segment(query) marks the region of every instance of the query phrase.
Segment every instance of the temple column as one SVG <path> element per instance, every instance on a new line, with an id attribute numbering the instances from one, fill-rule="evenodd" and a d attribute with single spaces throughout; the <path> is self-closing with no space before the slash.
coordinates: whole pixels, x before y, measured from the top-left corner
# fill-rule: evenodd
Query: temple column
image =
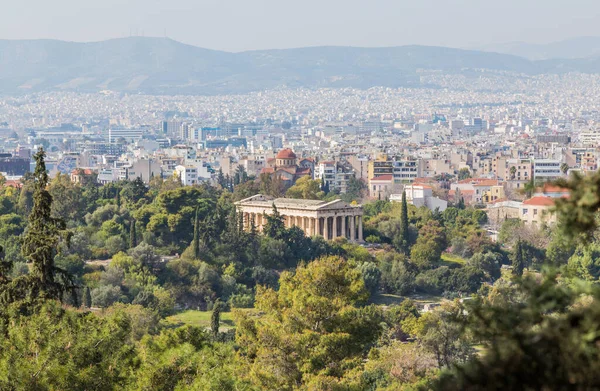
<path id="1" fill-rule="evenodd" d="M 332 235 L 332 239 L 334 239 L 338 237 L 337 233 L 338 223 L 337 225 L 338 216 L 333 216 L 333 224 Z"/>
<path id="2" fill-rule="evenodd" d="M 316 236 L 316 232 L 315 223 L 317 219 L 315 218 L 309 218 L 309 227 L 310 235 L 308 236 Z"/>
<path id="3" fill-rule="evenodd" d="M 363 229 L 362 216 L 359 216 L 358 219 L 358 240 L 359 242 L 363 242 Z"/>
<path id="4" fill-rule="evenodd" d="M 350 241 L 355 241 L 356 239 L 355 217 L 354 215 L 353 215 L 351 216 L 349 216 L 350 222 L 350 238 L 349 236 Z"/>
<path id="5" fill-rule="evenodd" d="M 346 228 L 346 216 L 341 216 L 341 226 L 342 236 L 346 238 L 347 237 Z"/>
<path id="6" fill-rule="evenodd" d="M 329 240 L 329 219 L 328 217 L 324 217 L 323 235 L 323 236 L 325 240 Z"/>

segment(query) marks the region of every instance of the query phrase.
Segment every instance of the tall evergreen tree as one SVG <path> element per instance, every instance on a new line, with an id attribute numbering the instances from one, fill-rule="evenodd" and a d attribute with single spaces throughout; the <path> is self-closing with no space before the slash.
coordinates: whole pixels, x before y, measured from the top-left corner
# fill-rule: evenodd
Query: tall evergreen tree
<path id="1" fill-rule="evenodd" d="M 522 276 L 526 265 L 526 256 L 527 256 L 524 242 L 522 240 L 518 240 L 515 245 L 514 251 L 512 259 L 512 264 L 513 268 L 512 271 L 514 275 L 518 276 Z"/>
<path id="2" fill-rule="evenodd" d="M 136 223 L 135 219 L 132 219 L 130 225 L 130 248 L 134 248 L 137 247 L 137 238 L 136 227 Z"/>
<path id="3" fill-rule="evenodd" d="M 406 195 L 406 191 L 403 191 L 402 195 L 401 214 L 401 224 L 400 228 L 401 234 L 401 242 L 402 240 L 401 246 L 404 252 L 407 253 L 409 249 L 409 230 L 408 209 Z"/>
<path id="4" fill-rule="evenodd" d="M 200 259 L 200 224 L 199 211 L 199 207 L 197 207 L 196 210 L 194 224 L 194 233 L 193 246 L 194 258 L 196 259 Z"/>
<path id="5" fill-rule="evenodd" d="M 214 304 L 214 305 L 211 316 L 211 331 L 214 337 L 218 336 L 220 323 L 221 303 L 221 302 L 218 298 Z"/>
<path id="6" fill-rule="evenodd" d="M 21 276 L 13 281 L 13 293 L 18 297 L 12 296 L 15 299 L 27 297 L 32 298 L 55 299 L 62 300 L 65 292 L 71 293 L 74 304 L 77 302 L 76 287 L 70 274 L 66 271 L 56 266 L 54 260 L 61 243 L 69 244 L 71 235 L 66 229 L 65 221 L 51 217 L 52 197 L 47 190 L 48 178 L 45 163 L 45 152 L 41 147 L 34 156 L 36 163 L 34 174 L 35 185 L 33 206 L 28 219 L 29 223 L 23 239 L 21 251 L 23 256 L 32 264 L 31 273 L 26 276 Z"/>
<path id="7" fill-rule="evenodd" d="M 85 308 L 91 308 L 92 305 L 91 292 L 89 287 L 86 287 L 83 298 L 83 303 Z"/>

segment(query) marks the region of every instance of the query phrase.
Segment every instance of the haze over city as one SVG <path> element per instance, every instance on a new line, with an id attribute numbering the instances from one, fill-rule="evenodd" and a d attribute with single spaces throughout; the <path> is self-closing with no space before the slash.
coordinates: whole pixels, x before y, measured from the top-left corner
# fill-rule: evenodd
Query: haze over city
<path id="1" fill-rule="evenodd" d="M 494 1 L 463 0 L 457 1 L 427 0 L 423 1 L 401 0 L 373 0 L 367 6 L 364 0 L 309 0 L 298 2 L 270 0 L 243 1 L 197 0 L 150 1 L 92 0 L 81 1 L 73 0 L 26 0 L 6 2 L 2 6 L 3 22 L 0 26 L 0 39 L 54 39 L 84 42 L 126 37 L 130 35 L 168 37 L 192 45 L 219 50 L 234 51 L 331 45 L 375 47 L 416 44 L 467 48 L 496 43 L 519 41 L 534 43 L 547 43 L 580 36 L 600 36 L 600 3 L 593 0 L 516 0 Z"/>

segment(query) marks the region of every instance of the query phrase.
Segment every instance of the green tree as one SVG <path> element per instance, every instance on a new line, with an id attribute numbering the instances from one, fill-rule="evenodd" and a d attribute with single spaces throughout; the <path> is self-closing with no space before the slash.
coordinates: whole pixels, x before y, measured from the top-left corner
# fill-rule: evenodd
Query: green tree
<path id="1" fill-rule="evenodd" d="M 136 227 L 136 223 L 135 219 L 132 219 L 130 223 L 130 232 L 129 248 L 133 248 L 137 247 L 137 238 Z"/>
<path id="2" fill-rule="evenodd" d="M 92 302 L 91 291 L 89 287 L 86 287 L 85 290 L 83 299 L 83 303 L 85 308 L 91 308 L 92 304 Z"/>
<path id="3" fill-rule="evenodd" d="M 517 240 L 517 241 L 513 250 L 512 259 L 512 267 L 513 267 L 512 271 L 514 275 L 518 276 L 522 276 L 524 270 L 527 266 L 527 255 L 526 251 L 525 244 L 522 240 Z"/>
<path id="4" fill-rule="evenodd" d="M 402 194 L 401 217 L 401 223 L 400 227 L 401 243 L 400 247 L 406 255 L 409 250 L 409 227 L 408 208 L 406 194 L 404 190 Z"/>
<path id="5" fill-rule="evenodd" d="M 78 221 L 82 219 L 85 206 L 83 203 L 83 191 L 80 185 L 73 183 L 68 175 L 59 173 L 48 185 L 48 191 L 52 198 L 52 216 L 67 221 Z"/>
<path id="6" fill-rule="evenodd" d="M 555 274 L 548 274 L 540 280 L 538 276 L 528 275 L 516 283 L 498 289 L 488 297 L 477 298 L 466 304 L 463 312 L 467 316 L 457 322 L 482 345 L 481 355 L 473 356 L 471 360 L 443 373 L 435 382 L 421 389 L 445 390 L 541 390 L 570 389 L 579 390 L 598 389 L 600 385 L 596 370 L 600 364 L 600 354 L 595 336 L 600 317 L 600 291 L 598 286 L 582 283 L 566 286 L 557 282 Z"/>
<path id="7" fill-rule="evenodd" d="M 214 304 L 213 309 L 211 315 L 211 331 L 213 335 L 213 337 L 217 337 L 219 333 L 220 319 L 221 308 L 222 304 L 218 298 L 217 300 Z"/>
<path id="8" fill-rule="evenodd" d="M 419 323 L 417 335 L 419 344 L 434 355 L 440 368 L 449 368 L 453 365 L 466 361 L 471 358 L 474 352 L 470 340 L 466 338 L 460 323 L 453 321 L 461 317 L 462 307 L 454 303 L 446 303 L 445 305 L 432 311 L 426 313 L 419 319 Z"/>
<path id="9" fill-rule="evenodd" d="M 196 208 L 196 210 L 194 222 L 194 229 L 193 250 L 194 258 L 196 259 L 200 259 L 200 225 L 199 208 Z"/>
<path id="10" fill-rule="evenodd" d="M 464 167 L 466 168 L 461 168 L 458 173 L 458 179 L 459 181 L 471 178 L 471 173 L 469 169 L 469 168 Z"/>
<path id="11" fill-rule="evenodd" d="M 135 204 L 146 196 L 148 189 L 147 187 L 140 177 L 138 177 L 134 180 L 125 182 L 124 186 L 119 195 L 129 204 Z M 120 198 L 117 200 L 120 201 Z"/>
<path id="12" fill-rule="evenodd" d="M 271 238 L 277 239 L 281 239 L 285 237 L 286 230 L 285 226 L 284 217 L 278 212 L 277 208 L 273 202 L 272 213 L 268 215 L 264 215 L 267 221 L 264 228 L 263 233 L 267 236 Z"/>
<path id="13" fill-rule="evenodd" d="M 422 268 L 431 268 L 440 260 L 442 253 L 447 248 L 447 243 L 445 231 L 444 229 L 437 220 L 429 220 L 419 231 L 419 235 L 416 242 L 412 247 L 411 252 L 411 261 L 419 267 Z"/>
<path id="14" fill-rule="evenodd" d="M 287 190 L 286 195 L 289 198 L 308 199 L 315 200 L 320 199 L 325 195 L 320 189 L 319 181 L 311 179 L 309 176 L 305 176 L 298 179 L 294 185 Z"/>
<path id="15" fill-rule="evenodd" d="M 57 299 L 62 301 L 64 293 L 70 292 L 72 301 L 77 303 L 76 286 L 71 275 L 64 270 L 56 266 L 54 261 L 61 243 L 69 243 L 71 233 L 66 230 L 66 225 L 64 221 L 51 216 L 52 198 L 47 189 L 48 183 L 48 176 L 44 160 L 45 156 L 44 150 L 40 148 L 34 156 L 36 167 L 34 172 L 35 188 L 33 198 L 33 206 L 28 218 L 29 223 L 24 235 L 21 249 L 23 257 L 32 263 L 31 274 L 19 277 L 12 281 L 7 295 L 3 295 L 5 300 L 12 301 L 27 298 Z"/>
<path id="16" fill-rule="evenodd" d="M 257 288 L 256 307 L 265 314 L 258 318 L 249 316 L 245 313 L 236 312 L 237 335 L 236 341 L 240 346 L 240 357 L 249 377 L 255 384 L 263 389 L 292 390 L 303 388 L 308 389 L 329 389 L 335 384 L 342 389 L 348 389 L 353 382 L 344 376 L 353 370 L 360 369 L 371 345 L 380 336 L 382 313 L 376 306 L 359 306 L 369 298 L 359 271 L 341 258 L 330 257 L 318 260 L 297 268 L 296 273 L 285 272 L 280 276 L 280 290 Z"/>

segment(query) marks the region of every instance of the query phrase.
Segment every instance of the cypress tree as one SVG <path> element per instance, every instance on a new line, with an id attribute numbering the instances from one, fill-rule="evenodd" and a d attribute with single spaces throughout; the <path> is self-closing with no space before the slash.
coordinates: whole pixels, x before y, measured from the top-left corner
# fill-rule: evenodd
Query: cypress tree
<path id="1" fill-rule="evenodd" d="M 119 209 L 121 205 L 120 193 L 120 190 L 118 189 L 117 188 L 116 200 L 116 204 Z"/>
<path id="2" fill-rule="evenodd" d="M 408 209 L 406 195 L 406 193 L 404 190 L 402 194 L 401 215 L 401 224 L 400 228 L 401 232 L 402 249 L 406 252 L 408 252 L 409 242 L 409 230 Z"/>
<path id="3" fill-rule="evenodd" d="M 130 248 L 134 248 L 137 247 L 137 238 L 136 227 L 136 223 L 135 219 L 132 219 L 130 225 Z"/>
<path id="4" fill-rule="evenodd" d="M 23 239 L 21 251 L 23 256 L 32 264 L 30 275 L 22 277 L 28 279 L 27 283 L 18 278 L 12 282 L 19 291 L 15 293 L 20 296 L 24 293 L 30 297 L 36 297 L 62 300 L 64 293 L 68 291 L 72 294 L 73 305 L 77 303 L 76 287 L 70 274 L 64 270 L 55 266 L 54 260 L 61 243 L 69 244 L 71 235 L 66 229 L 66 224 L 62 219 L 52 218 L 51 213 L 52 198 L 47 189 L 48 179 L 45 163 L 45 152 L 41 147 L 34 156 L 36 163 L 34 174 L 34 203 L 28 219 L 29 223 Z M 29 292 L 23 292 L 24 287 Z"/>
<path id="5" fill-rule="evenodd" d="M 194 224 L 194 232 L 193 247 L 194 255 L 195 259 L 200 259 L 200 229 L 199 224 L 200 226 L 199 211 L 199 207 L 197 207 L 196 210 Z"/>
<path id="6" fill-rule="evenodd" d="M 525 267 L 526 261 L 526 252 L 523 240 L 517 240 L 514 251 L 513 255 L 512 264 L 513 267 L 512 272 L 515 276 L 522 276 Z"/>
<path id="7" fill-rule="evenodd" d="M 220 321 L 221 303 L 219 299 L 218 298 L 214 304 L 214 305 L 211 316 L 211 331 L 214 337 L 217 337 L 219 332 Z"/>
<path id="8" fill-rule="evenodd" d="M 92 304 L 91 292 L 89 287 L 86 287 L 84 294 L 83 301 L 84 307 L 87 308 L 91 308 Z"/>

